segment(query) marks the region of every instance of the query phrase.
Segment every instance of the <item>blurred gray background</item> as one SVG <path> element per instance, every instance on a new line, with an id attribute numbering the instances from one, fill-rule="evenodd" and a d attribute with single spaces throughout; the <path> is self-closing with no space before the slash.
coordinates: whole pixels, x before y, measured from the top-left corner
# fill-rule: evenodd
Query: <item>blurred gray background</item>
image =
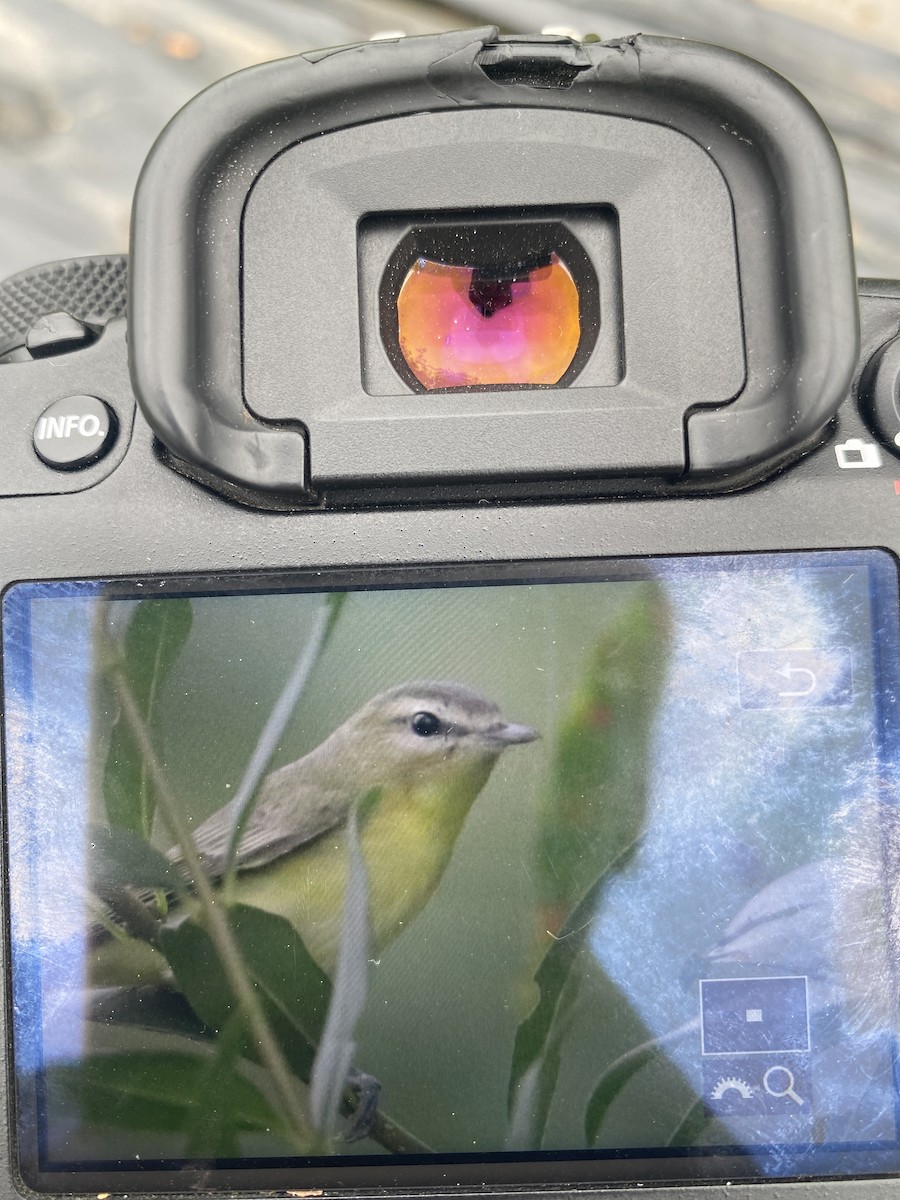
<path id="1" fill-rule="evenodd" d="M 641 31 L 717 42 L 760 59 L 791 79 L 820 110 L 839 146 L 848 180 L 859 274 L 900 278 L 900 0 L 526 0 L 459 0 L 446 4 L 399 0 L 0 0 L 0 278 L 52 258 L 126 250 L 131 196 L 143 158 L 165 121 L 195 93 L 225 74 L 254 63 L 315 48 L 360 40 L 391 31 L 419 34 L 492 22 L 507 32 L 538 31 L 547 27 L 610 37 Z"/>

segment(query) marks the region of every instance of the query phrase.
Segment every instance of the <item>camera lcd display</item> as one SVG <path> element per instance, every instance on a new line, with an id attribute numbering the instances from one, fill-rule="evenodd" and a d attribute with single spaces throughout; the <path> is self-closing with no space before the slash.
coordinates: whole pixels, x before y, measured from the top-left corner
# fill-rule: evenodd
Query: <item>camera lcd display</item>
<path id="1" fill-rule="evenodd" d="M 898 610 L 896 562 L 883 551 L 863 551 L 170 580 L 15 584 L 3 601 L 5 774 L 17 1168 L 30 1186 L 48 1191 L 229 1189 L 891 1174 L 899 1169 L 894 952 Z"/>

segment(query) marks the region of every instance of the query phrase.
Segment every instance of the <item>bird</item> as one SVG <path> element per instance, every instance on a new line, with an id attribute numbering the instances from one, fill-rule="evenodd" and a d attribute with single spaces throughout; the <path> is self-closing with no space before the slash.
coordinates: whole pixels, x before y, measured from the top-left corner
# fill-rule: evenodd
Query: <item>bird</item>
<path id="1" fill-rule="evenodd" d="M 237 847 L 230 899 L 286 918 L 299 933 L 308 952 L 326 974 L 334 974 L 347 872 L 347 827 L 351 809 L 362 802 L 358 820 L 360 844 L 368 878 L 371 948 L 376 957 L 405 929 L 425 905 L 442 878 L 467 815 L 501 755 L 511 746 L 532 742 L 541 735 L 533 727 L 505 720 L 498 705 L 460 682 L 407 682 L 374 696 L 303 757 L 271 772 L 263 781 Z M 191 831 L 203 870 L 213 882 L 225 876 L 237 813 L 232 805 L 224 805 Z M 182 849 L 176 845 L 167 852 L 168 860 L 187 875 Z"/>

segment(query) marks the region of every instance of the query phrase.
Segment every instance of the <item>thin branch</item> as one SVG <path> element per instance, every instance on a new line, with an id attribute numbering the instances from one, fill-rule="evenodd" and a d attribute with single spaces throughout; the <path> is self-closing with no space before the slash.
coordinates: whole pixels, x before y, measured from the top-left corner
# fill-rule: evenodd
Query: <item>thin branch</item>
<path id="1" fill-rule="evenodd" d="M 251 1031 L 257 1043 L 261 1059 L 271 1073 L 273 1085 L 284 1108 L 286 1117 L 303 1144 L 313 1153 L 328 1151 L 321 1138 L 313 1130 L 295 1080 L 270 1029 L 229 924 L 224 906 L 220 902 L 205 872 L 193 842 L 190 830 L 161 767 L 147 729 L 124 675 L 117 669 L 112 672 L 112 682 L 124 715 L 152 778 L 157 795 L 157 807 L 173 841 L 177 843 L 192 877 L 197 897 L 211 937 L 230 985 L 245 1014 Z"/>
<path id="2" fill-rule="evenodd" d="M 327 597 L 317 615 L 311 633 L 293 670 L 264 725 L 235 794 L 228 807 L 236 814 L 224 871 L 223 886 L 226 896 L 230 893 L 241 836 L 253 809 L 258 785 L 279 743 L 285 728 L 305 688 L 310 675 L 333 630 L 346 594 L 339 593 Z"/>
<path id="3" fill-rule="evenodd" d="M 359 837 L 356 808 L 352 807 L 348 816 L 346 833 L 347 851 L 347 870 L 341 931 L 330 1004 L 310 1076 L 310 1114 L 316 1129 L 327 1135 L 333 1134 L 343 1092 L 356 1050 L 355 1034 L 356 1026 L 365 1006 L 368 987 L 369 899 L 368 877 Z"/>
<path id="4" fill-rule="evenodd" d="M 434 1154 L 434 1149 L 418 1139 L 390 1118 L 380 1112 L 376 1112 L 368 1136 L 395 1154 Z"/>

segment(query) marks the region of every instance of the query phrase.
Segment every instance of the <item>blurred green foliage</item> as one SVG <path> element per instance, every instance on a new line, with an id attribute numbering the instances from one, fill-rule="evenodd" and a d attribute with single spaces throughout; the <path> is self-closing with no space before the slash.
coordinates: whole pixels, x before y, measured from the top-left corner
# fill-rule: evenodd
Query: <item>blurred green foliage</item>
<path id="1" fill-rule="evenodd" d="M 651 731 L 665 677 L 671 631 L 667 603 L 661 587 L 647 584 L 597 639 L 560 721 L 553 751 L 551 772 L 543 793 L 535 850 L 538 881 L 539 942 L 545 950 L 535 975 L 539 990 L 538 1002 L 517 1032 L 510 1077 L 509 1101 L 517 1136 L 533 1147 L 541 1145 L 558 1078 L 563 1042 L 568 1033 L 586 962 L 595 971 L 588 944 L 593 919 L 607 875 L 624 866 L 634 849 L 644 823 L 648 795 Z M 521 1094 L 526 1077 L 528 1096 Z"/>
<path id="2" fill-rule="evenodd" d="M 153 727 L 163 683 L 179 655 L 189 635 L 192 622 L 192 608 L 189 600 L 178 598 L 156 598 L 139 603 L 126 629 L 119 658 L 112 647 L 107 666 L 114 663 L 124 669 L 129 688 L 147 725 Z M 157 800 L 147 766 L 135 743 L 133 734 L 120 714 L 113 727 L 103 778 L 103 790 L 108 820 L 112 826 L 150 837 Z"/>
<path id="3" fill-rule="evenodd" d="M 663 589 L 648 584 L 603 632 L 588 653 L 577 687 L 565 707 L 555 735 L 550 776 L 544 788 L 540 808 L 540 825 L 535 854 L 539 878 L 542 932 L 556 933 L 585 895 L 614 863 L 621 867 L 643 826 L 648 793 L 649 739 L 666 675 L 671 626 Z"/>
<path id="4" fill-rule="evenodd" d="M 209 1125 L 211 1114 L 215 1114 L 217 1129 L 213 1142 L 197 1148 L 201 1153 L 218 1152 L 221 1156 L 236 1152 L 235 1136 L 248 1130 L 288 1136 L 282 1118 L 260 1090 L 241 1074 L 229 1068 L 226 1079 L 216 1075 L 217 1056 L 190 1052 L 190 1043 L 184 1043 L 188 1052 L 146 1051 L 136 1048 L 121 1052 L 92 1055 L 77 1065 L 56 1065 L 47 1072 L 47 1105 L 78 1113 L 83 1121 L 106 1127 L 112 1117 L 117 1127 L 127 1130 L 186 1134 L 199 1125 Z"/>

